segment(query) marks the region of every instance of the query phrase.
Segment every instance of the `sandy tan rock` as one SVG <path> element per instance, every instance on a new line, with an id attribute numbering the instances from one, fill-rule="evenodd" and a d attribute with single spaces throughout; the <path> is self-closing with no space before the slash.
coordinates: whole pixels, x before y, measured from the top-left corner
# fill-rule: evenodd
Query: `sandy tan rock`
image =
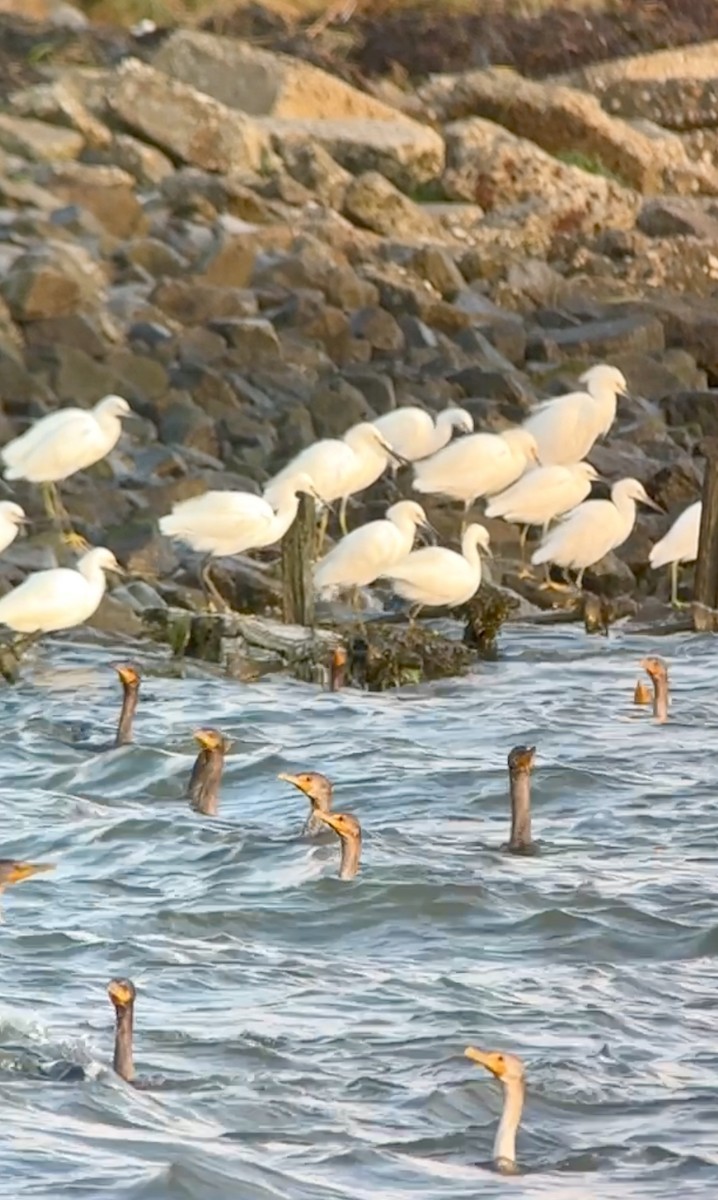
<path id="1" fill-rule="evenodd" d="M 379 234 L 397 241 L 409 242 L 440 239 L 443 233 L 435 220 L 395 187 L 380 172 L 368 171 L 353 179 L 346 189 L 344 200 L 344 213 L 353 221 Z"/>
<path id="2" fill-rule="evenodd" d="M 269 151 L 269 135 L 254 120 L 226 107 L 210 97 L 135 59 L 126 59 L 119 68 L 107 96 L 110 107 L 130 128 L 182 161 L 212 171 L 226 172 L 241 167 L 259 169 Z"/>
<path id="3" fill-rule="evenodd" d="M 372 170 L 378 171 L 402 190 L 409 192 L 434 179 L 442 172 L 444 161 L 444 144 L 440 135 L 429 127 L 403 119 L 392 122 L 366 119 L 282 120 L 271 118 L 257 118 L 257 124 L 269 134 L 276 134 L 279 138 L 300 137 L 309 138 L 323 146 L 334 159 L 354 174 Z"/>
<path id="4" fill-rule="evenodd" d="M 239 40 L 191 30 L 178 30 L 167 39 L 154 56 L 153 63 L 159 70 L 213 97 L 225 105 L 251 115 L 293 119 L 364 119 L 394 121 L 402 117 L 397 111 L 324 71 L 295 57 L 265 50 Z"/>
<path id="5" fill-rule="evenodd" d="M 36 161 L 56 161 L 76 159 L 84 147 L 84 137 L 75 130 L 57 127 L 37 120 L 0 112 L 0 146 L 8 151 Z"/>
<path id="6" fill-rule="evenodd" d="M 529 139 L 553 155 L 575 155 L 577 160 L 592 164 L 647 195 L 664 191 L 718 193 L 718 173 L 691 161 L 681 143 L 676 138 L 652 136 L 605 112 L 596 97 L 571 88 L 526 80 L 510 72 L 499 70 L 467 72 L 457 77 L 437 77 L 422 89 L 422 99 L 443 119 L 477 116 L 499 123 L 515 135 Z"/>
<path id="7" fill-rule="evenodd" d="M 76 130 L 81 135 L 86 145 L 94 149 L 108 148 L 112 141 L 112 132 L 85 105 L 73 88 L 70 81 L 59 78 L 51 82 L 39 84 L 14 93 L 10 99 L 12 109 L 18 116 L 31 118 Z"/>

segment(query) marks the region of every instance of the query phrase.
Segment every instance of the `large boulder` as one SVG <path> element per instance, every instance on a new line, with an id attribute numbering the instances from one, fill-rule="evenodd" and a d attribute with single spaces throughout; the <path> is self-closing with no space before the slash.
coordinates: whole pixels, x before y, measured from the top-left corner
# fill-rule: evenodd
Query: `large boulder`
<path id="1" fill-rule="evenodd" d="M 665 191 L 718 193 L 718 172 L 690 161 L 679 139 L 667 136 L 652 136 L 605 112 L 596 98 L 571 88 L 526 80 L 501 70 L 468 72 L 447 83 L 446 76 L 430 82 L 422 91 L 422 98 L 444 121 L 475 116 L 497 122 L 516 135 L 530 140 L 551 154 L 573 157 L 576 163 L 613 175 L 627 185 L 649 195 Z"/>
<path id="2" fill-rule="evenodd" d="M 162 45 L 154 56 L 153 65 L 168 75 L 212 97 L 229 107 L 251 115 L 291 119 L 363 119 L 394 121 L 402 117 L 397 111 L 324 71 L 298 58 L 262 49 L 240 40 L 187 29 L 175 31 Z"/>
<path id="3" fill-rule="evenodd" d="M 269 134 L 250 118 L 221 104 L 209 96 L 133 58 L 128 58 L 121 64 L 109 89 L 107 99 L 109 107 L 127 126 L 183 162 L 209 170 L 227 173 L 237 169 L 260 170 L 269 151 Z"/>
<path id="4" fill-rule="evenodd" d="M 106 279 L 104 271 L 80 245 L 61 242 L 48 241 L 39 244 L 18 257 L 14 262 L 0 284 L 0 288 L 14 318 L 21 322 L 60 316 L 101 305 L 105 299 Z"/>

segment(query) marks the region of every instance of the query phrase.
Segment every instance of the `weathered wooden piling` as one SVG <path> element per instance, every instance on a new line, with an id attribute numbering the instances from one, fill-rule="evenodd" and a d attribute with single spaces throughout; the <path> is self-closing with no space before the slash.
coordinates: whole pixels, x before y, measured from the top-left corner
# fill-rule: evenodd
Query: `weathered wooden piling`
<path id="1" fill-rule="evenodd" d="M 702 440 L 701 449 L 706 459 L 702 498 L 702 510 L 692 612 L 694 630 L 714 632 L 718 629 L 718 437 L 707 437 Z"/>
<path id="2" fill-rule="evenodd" d="M 313 570 L 316 557 L 316 518 L 315 501 L 311 495 L 301 494 L 296 518 L 285 535 L 282 544 L 283 619 L 285 623 L 312 627 L 314 623 L 314 603 Z"/>

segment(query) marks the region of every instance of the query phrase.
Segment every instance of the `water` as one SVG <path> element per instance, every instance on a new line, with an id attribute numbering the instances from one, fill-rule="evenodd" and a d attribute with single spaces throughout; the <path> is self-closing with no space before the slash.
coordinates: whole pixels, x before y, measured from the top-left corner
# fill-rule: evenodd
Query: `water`
<path id="1" fill-rule="evenodd" d="M 204 677 L 167 679 L 149 650 L 134 746 L 97 754 L 70 741 L 72 734 L 101 742 L 111 736 L 119 702 L 111 650 L 59 644 L 45 650 L 27 682 L 2 694 L 0 781 L 5 856 L 57 860 L 57 870 L 7 891 L 0 939 L 0 1163 L 13 1197 L 113 1196 L 113 1200 L 456 1200 L 504 1196 L 566 1200 L 715 1197 L 718 1182 L 716 785 L 715 643 L 686 636 L 650 644 L 624 635 L 589 639 L 574 629 L 504 635 L 504 659 L 465 679 L 387 695 L 327 694 L 279 677 L 249 687 Z M 301 841 L 306 802 L 275 774 L 291 769 L 322 769 L 336 781 L 337 805 L 359 814 L 365 833 L 362 874 L 349 884 L 336 880 L 337 844 Z M 466 1043 L 517 1052 L 525 1058 L 529 1093 L 518 1145 L 524 1175 L 502 1179 L 488 1165 L 501 1098 L 498 1083 L 462 1056 Z M 507 833 L 506 754 L 515 742 L 537 743 L 533 833 L 544 843 L 541 857 L 514 859 L 495 852 Z M 182 800 L 197 724 L 215 724 L 233 738 L 218 821 L 195 817 Z M 104 988 L 118 973 L 135 979 L 137 1071 L 165 1077 L 153 1090 L 135 1091 L 111 1072 L 114 1016 Z M 663 728 L 631 703 L 639 656 L 658 650 L 671 662 L 673 719 Z M 85 1066 L 85 1082 L 61 1083 L 39 1077 L 39 1067 L 60 1059 Z"/>

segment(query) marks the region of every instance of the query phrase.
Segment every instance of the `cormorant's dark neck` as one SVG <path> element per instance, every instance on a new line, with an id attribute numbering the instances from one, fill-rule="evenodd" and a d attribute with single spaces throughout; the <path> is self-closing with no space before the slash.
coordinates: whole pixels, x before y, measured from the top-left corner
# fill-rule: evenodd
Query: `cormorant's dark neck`
<path id="1" fill-rule="evenodd" d="M 190 779 L 188 793 L 191 806 L 197 811 L 205 815 L 216 816 L 219 808 L 219 791 L 224 761 L 224 751 L 218 748 L 212 749 L 203 748 L 199 753 L 193 767 Z"/>
<path id="2" fill-rule="evenodd" d="M 116 1032 L 113 1065 L 114 1069 L 119 1076 L 128 1082 L 132 1082 L 134 1078 L 133 1047 L 133 1004 L 122 1008 L 116 1007 Z"/>
<path id="3" fill-rule="evenodd" d="M 123 684 L 124 693 L 122 707 L 116 734 L 115 745 L 119 746 L 131 743 L 133 734 L 133 723 L 139 696 L 139 683 Z"/>
<path id="4" fill-rule="evenodd" d="M 339 879 L 351 879 L 358 873 L 361 849 L 361 837 L 354 838 L 341 838 L 341 858 L 339 874 Z"/>
<path id="5" fill-rule="evenodd" d="M 520 853 L 530 849 L 533 845 L 531 834 L 530 783 L 530 772 L 526 770 L 510 770 L 511 818 L 511 834 L 507 849 L 512 852 Z"/>
<path id="6" fill-rule="evenodd" d="M 653 676 L 654 696 L 654 703 L 653 707 L 654 715 L 659 722 L 666 722 L 668 715 L 668 683 L 667 676 L 663 675 Z"/>

